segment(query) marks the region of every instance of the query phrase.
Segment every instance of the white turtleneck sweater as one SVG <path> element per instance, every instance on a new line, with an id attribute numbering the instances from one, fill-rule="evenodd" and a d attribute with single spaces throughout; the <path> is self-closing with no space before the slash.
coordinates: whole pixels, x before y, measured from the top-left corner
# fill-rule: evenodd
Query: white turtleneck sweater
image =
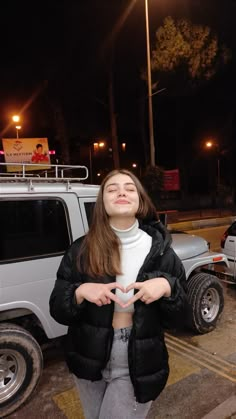
<path id="1" fill-rule="evenodd" d="M 145 259 L 151 248 L 152 238 L 145 232 L 139 228 L 138 220 L 136 220 L 134 224 L 128 229 L 124 230 L 120 230 L 110 225 L 119 238 L 121 243 L 120 251 L 121 257 L 121 269 L 122 275 L 117 275 L 116 279 L 117 283 L 121 284 L 125 288 L 130 284 L 136 281 L 137 276 L 140 269 Z M 118 289 L 116 289 L 116 294 L 123 303 L 125 303 L 134 295 L 134 290 L 129 291 L 128 293 L 124 293 Z M 134 306 L 132 305 L 124 309 L 115 303 L 115 312 L 134 312 Z"/>

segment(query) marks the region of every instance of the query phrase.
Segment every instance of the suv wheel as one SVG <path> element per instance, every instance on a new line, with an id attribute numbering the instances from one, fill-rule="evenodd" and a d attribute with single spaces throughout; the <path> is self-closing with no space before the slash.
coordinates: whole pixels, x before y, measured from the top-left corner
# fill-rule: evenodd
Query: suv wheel
<path id="1" fill-rule="evenodd" d="M 35 388 L 40 378 L 43 366 L 43 361 L 41 349 L 36 340 L 24 329 L 16 325 L 4 323 L 0 325 L 0 417 L 4 417 L 8 415 L 18 408 L 31 394 Z"/>
<path id="2" fill-rule="evenodd" d="M 190 304 L 191 310 L 191 327 L 199 333 L 206 333 L 212 331 L 215 327 L 218 320 L 223 310 L 224 304 L 223 288 L 221 284 L 218 279 L 214 276 L 209 274 L 201 273 L 196 274 L 187 281 L 188 295 L 188 299 Z"/>

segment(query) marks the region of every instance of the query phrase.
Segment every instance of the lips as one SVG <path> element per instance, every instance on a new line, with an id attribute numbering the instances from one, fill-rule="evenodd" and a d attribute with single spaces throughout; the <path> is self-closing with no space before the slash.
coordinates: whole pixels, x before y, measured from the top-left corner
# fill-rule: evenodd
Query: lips
<path id="1" fill-rule="evenodd" d="M 114 202 L 117 204 L 129 204 L 129 201 L 122 199 L 120 199 Z"/>

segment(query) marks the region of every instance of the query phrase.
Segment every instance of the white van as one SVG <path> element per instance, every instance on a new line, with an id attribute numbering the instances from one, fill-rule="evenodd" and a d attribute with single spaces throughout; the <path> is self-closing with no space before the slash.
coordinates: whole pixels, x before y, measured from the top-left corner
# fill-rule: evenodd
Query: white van
<path id="1" fill-rule="evenodd" d="M 4 417 L 14 411 L 31 395 L 39 380 L 43 366 L 43 358 L 41 344 L 47 339 L 52 339 L 66 334 L 66 327 L 56 323 L 49 313 L 49 298 L 55 282 L 57 269 L 64 252 L 73 241 L 87 232 L 91 215 L 100 186 L 84 184 L 88 176 L 88 169 L 83 166 L 67 166 L 51 165 L 53 173 L 49 172 L 35 176 L 27 174 L 27 164 L 22 164 L 18 173 L 14 174 L 6 173 L 4 162 L 0 167 L 0 214 L 1 225 L 0 246 L 0 417 Z M 224 306 L 222 286 L 217 278 L 209 272 L 208 268 L 216 263 L 227 264 L 227 259 L 223 254 L 210 252 L 206 241 L 199 237 L 186 234 L 173 234 L 173 247 L 182 260 L 186 271 L 189 300 L 192 310 L 189 321 L 194 330 L 199 333 L 206 333 L 215 327 Z M 70 177 L 65 177 L 66 170 L 70 173 Z"/>

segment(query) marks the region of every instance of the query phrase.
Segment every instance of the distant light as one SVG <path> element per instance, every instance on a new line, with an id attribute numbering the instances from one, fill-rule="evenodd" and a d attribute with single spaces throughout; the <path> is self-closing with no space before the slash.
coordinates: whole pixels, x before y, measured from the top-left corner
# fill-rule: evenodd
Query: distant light
<path id="1" fill-rule="evenodd" d="M 133 168 L 136 168 L 137 166 L 136 162 L 135 164 L 134 162 L 132 165 Z"/>
<path id="2" fill-rule="evenodd" d="M 15 122 L 19 122 L 20 120 L 20 116 L 16 115 L 15 114 L 12 118 L 13 121 Z"/>
<path id="3" fill-rule="evenodd" d="M 100 177 L 102 175 L 99 173 L 97 173 L 97 176 Z"/>
<path id="4" fill-rule="evenodd" d="M 3 150 L 0 150 L 0 155 L 4 155 L 5 154 Z"/>
<path id="5" fill-rule="evenodd" d="M 207 142 L 206 143 L 206 147 L 211 148 L 213 145 L 214 144 L 210 141 L 209 141 Z"/>
<path id="6" fill-rule="evenodd" d="M 104 148 L 105 146 L 105 142 L 100 141 L 102 142 L 97 142 L 93 143 L 93 145 L 94 151 L 98 151 L 99 148 Z"/>
<path id="7" fill-rule="evenodd" d="M 126 143 L 122 143 L 121 146 L 123 151 L 127 150 L 126 149 Z"/>
<path id="8" fill-rule="evenodd" d="M 19 130 L 21 129 L 21 126 L 17 125 L 19 126 L 16 126 L 16 129 Z"/>

